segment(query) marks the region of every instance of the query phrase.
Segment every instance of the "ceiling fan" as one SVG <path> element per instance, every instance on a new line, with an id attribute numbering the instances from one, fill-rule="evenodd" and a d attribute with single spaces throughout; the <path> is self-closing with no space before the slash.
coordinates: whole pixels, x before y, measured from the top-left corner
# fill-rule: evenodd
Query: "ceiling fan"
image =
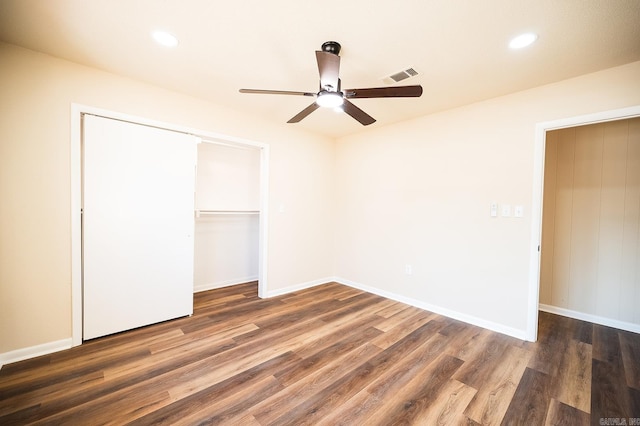
<path id="1" fill-rule="evenodd" d="M 341 46 L 338 42 L 329 41 L 322 44 L 321 51 L 316 51 L 316 57 L 318 65 L 320 80 L 320 87 L 318 93 L 308 92 L 250 89 L 240 89 L 240 93 L 290 95 L 316 97 L 313 103 L 289 120 L 288 123 L 295 123 L 299 122 L 320 107 L 340 108 L 363 125 L 368 125 L 374 123 L 375 119 L 352 103 L 348 99 L 367 98 L 419 97 L 423 90 L 420 85 L 355 89 L 342 90 L 339 75 L 340 59 L 339 55 Z"/>

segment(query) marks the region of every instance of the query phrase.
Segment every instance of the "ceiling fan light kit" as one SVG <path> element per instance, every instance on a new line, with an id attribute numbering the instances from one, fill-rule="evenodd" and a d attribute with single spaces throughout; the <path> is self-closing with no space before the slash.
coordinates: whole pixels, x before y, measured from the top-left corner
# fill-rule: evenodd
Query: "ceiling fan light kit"
<path id="1" fill-rule="evenodd" d="M 316 57 L 320 79 L 320 89 L 317 93 L 276 90 L 252 89 L 240 89 L 240 93 L 263 94 L 273 94 L 303 96 L 311 96 L 316 97 L 316 101 L 288 121 L 288 123 L 297 123 L 320 107 L 339 109 L 352 117 L 363 125 L 373 124 L 376 120 L 351 102 L 348 99 L 361 98 L 384 98 L 407 97 L 420 97 L 423 91 L 421 85 L 355 89 L 348 89 L 341 92 L 341 81 L 339 76 L 341 44 L 334 41 L 329 41 L 322 44 L 321 51 L 316 51 Z"/>
<path id="2" fill-rule="evenodd" d="M 343 105 L 344 101 L 342 92 L 319 91 L 316 102 L 320 107 L 335 108 Z"/>

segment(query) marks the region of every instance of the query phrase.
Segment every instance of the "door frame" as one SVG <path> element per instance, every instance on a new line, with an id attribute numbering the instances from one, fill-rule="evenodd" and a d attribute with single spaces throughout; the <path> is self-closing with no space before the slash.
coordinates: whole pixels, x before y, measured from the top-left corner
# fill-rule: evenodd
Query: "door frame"
<path id="1" fill-rule="evenodd" d="M 269 145 L 264 143 L 203 130 L 112 111 L 75 103 L 71 103 L 70 142 L 71 192 L 70 202 L 71 212 L 71 290 L 72 312 L 72 347 L 82 344 L 83 307 L 82 290 L 82 178 L 82 115 L 87 114 L 96 115 L 101 117 L 129 122 L 193 135 L 202 139 L 209 143 L 216 143 L 261 149 L 260 170 L 259 264 L 258 273 L 258 296 L 263 298 L 267 296 L 268 222 L 269 160 Z"/>
<path id="2" fill-rule="evenodd" d="M 527 324 L 526 339 L 533 342 L 537 341 L 540 282 L 542 223 L 543 194 L 545 163 L 546 135 L 548 131 L 579 126 L 640 117 L 640 105 L 625 108 L 605 111 L 584 115 L 537 123 L 535 129 L 533 185 L 531 230 L 530 273 L 529 280 Z"/>

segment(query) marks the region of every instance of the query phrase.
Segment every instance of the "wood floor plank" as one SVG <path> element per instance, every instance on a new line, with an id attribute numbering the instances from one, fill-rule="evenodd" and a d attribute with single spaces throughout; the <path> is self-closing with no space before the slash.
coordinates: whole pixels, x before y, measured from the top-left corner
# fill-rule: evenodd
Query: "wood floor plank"
<path id="1" fill-rule="evenodd" d="M 477 392 L 464 413 L 468 417 L 484 425 L 498 425 L 502 420 L 516 391 L 517 384 L 520 382 L 530 358 L 531 354 L 524 349 L 512 346 L 508 346 L 502 354 L 499 367 L 494 368 L 491 375 L 486 376 L 485 382 L 479 387 Z"/>
<path id="2" fill-rule="evenodd" d="M 640 340 L 632 333 L 624 331 L 618 331 L 621 350 L 621 354 L 627 387 L 628 386 L 640 391 Z"/>
<path id="3" fill-rule="evenodd" d="M 320 331 L 320 322 L 314 320 L 287 328 L 288 333 L 278 332 L 264 338 L 270 343 L 261 345 L 261 349 L 247 353 L 244 348 L 240 347 L 232 349 L 218 356 L 209 358 L 206 362 L 206 366 L 200 364 L 189 366 L 189 370 L 195 374 L 199 372 L 198 376 L 191 376 L 189 381 L 181 381 L 183 373 L 176 377 L 177 382 L 172 385 L 171 394 L 173 398 L 183 398 L 205 388 L 210 384 L 219 382 L 260 364 L 263 360 L 272 358 L 294 350 L 303 345 L 309 339 L 315 339 L 314 333 Z M 163 384 L 168 380 L 164 379 Z"/>
<path id="4" fill-rule="evenodd" d="M 285 371 L 275 373 L 275 375 L 282 384 L 288 385 L 302 379 L 317 370 L 331 363 L 336 359 L 346 354 L 363 345 L 380 334 L 380 331 L 372 327 L 368 328 L 344 335 L 343 338 L 337 341 L 333 344 L 319 351 L 305 357 L 295 366 Z"/>
<path id="5" fill-rule="evenodd" d="M 476 389 L 480 389 L 493 373 L 494 370 L 500 365 L 503 354 L 507 348 L 507 345 L 501 341 L 500 337 L 490 333 L 485 340 L 479 341 L 474 357 L 469 361 L 465 363 L 461 369 L 455 375 L 455 379 Z"/>
<path id="6" fill-rule="evenodd" d="M 592 356 L 592 345 L 571 339 L 564 354 L 556 376 L 554 378 L 551 392 L 557 400 L 584 412 L 590 413 L 591 407 L 591 390 L 592 370 L 591 366 Z"/>
<path id="7" fill-rule="evenodd" d="M 382 333 L 377 337 L 372 340 L 372 342 L 381 348 L 385 349 L 423 325 L 433 320 L 434 314 L 423 311 L 412 315 L 414 316 L 408 318 L 403 322 L 390 329 L 386 332 Z"/>
<path id="8" fill-rule="evenodd" d="M 332 282 L 283 296 L 259 299 L 256 282 L 195 293 L 193 315 L 92 340 L 72 349 L 4 366 L 0 371 L 0 424 L 134 424 L 139 425 L 212 424 L 259 426 L 272 425 L 335 424 L 489 425 L 600 424 L 601 419 L 625 419 L 627 424 L 640 418 L 640 335 L 548 313 L 540 313 L 538 342 L 526 342 Z"/>
<path id="9" fill-rule="evenodd" d="M 73 424 L 78 424 L 121 425 L 126 423 L 131 420 L 150 412 L 167 404 L 170 400 L 168 393 L 162 391 L 158 392 L 148 392 L 142 395 L 138 394 L 129 394 L 126 398 L 109 400 L 109 410 L 95 410 L 96 404 L 84 404 L 80 406 L 71 408 L 56 414 L 49 416 L 37 421 L 33 422 L 34 425 Z"/>
<path id="10" fill-rule="evenodd" d="M 280 301 L 276 299 L 271 299 L 263 300 L 259 299 L 241 303 L 236 306 L 229 306 L 209 312 L 202 313 L 201 315 L 192 317 L 192 321 L 180 325 L 180 329 L 186 334 L 194 332 L 215 325 L 219 325 L 223 327 L 226 325 L 239 325 L 246 321 L 246 317 L 249 316 L 255 321 L 261 318 L 278 315 L 280 311 L 285 305 Z"/>
<path id="11" fill-rule="evenodd" d="M 195 392 L 209 383 L 215 383 L 226 378 L 238 369 L 247 368 L 258 362 L 264 352 L 254 352 L 249 356 L 241 358 L 241 363 L 233 364 L 237 358 L 236 351 L 229 350 L 235 345 L 225 345 L 218 347 L 206 344 L 206 340 L 199 342 L 200 351 L 179 351 L 188 354 L 179 358 L 181 362 L 177 364 L 173 356 L 165 356 L 163 363 L 149 364 L 153 371 L 144 371 L 145 365 L 138 367 L 145 373 L 142 377 L 152 377 L 146 380 L 146 386 L 140 383 L 132 382 L 136 370 L 127 362 L 115 372 L 106 369 L 105 373 L 111 380 L 107 382 L 111 386 L 104 389 L 97 395 L 91 392 L 86 392 L 78 396 L 79 400 L 65 400 L 60 403 L 72 403 L 77 406 L 87 404 L 86 400 L 91 399 L 90 404 L 96 405 L 95 401 L 100 399 L 99 395 L 108 390 L 111 397 L 116 399 L 120 398 L 127 399 L 129 394 L 137 395 L 147 388 L 153 394 L 160 383 L 164 388 L 172 387 L 172 391 L 184 395 Z M 303 324 L 296 327 L 291 327 L 288 331 L 292 335 L 287 335 L 283 332 L 278 333 L 280 339 L 272 338 L 272 343 L 293 338 L 299 333 L 308 332 Z M 263 350 L 272 355 L 275 351 L 271 346 Z M 45 414 L 50 407 L 43 406 L 42 410 Z M 287 352 L 281 346 L 280 352 Z M 199 360 L 206 353 L 205 359 Z"/>
<path id="12" fill-rule="evenodd" d="M 237 426 L 262 426 L 253 416 L 249 414 L 244 413 L 240 415 L 230 419 L 227 424 Z"/>
<path id="13" fill-rule="evenodd" d="M 258 365 L 237 375 L 215 384 L 187 397 L 180 399 L 140 418 L 130 424 L 132 425 L 159 424 L 175 424 L 186 418 L 185 413 L 189 413 L 189 418 L 193 421 L 200 419 L 211 419 L 216 416 L 215 411 L 220 413 L 229 406 L 232 398 L 241 399 L 246 397 L 250 386 L 253 394 L 260 394 L 259 389 L 264 392 L 263 385 L 272 391 L 277 387 L 281 386 L 270 373 L 271 369 L 285 368 L 294 364 L 299 358 L 292 353 L 286 353 Z"/>
<path id="14" fill-rule="evenodd" d="M 422 314 L 425 312 L 415 307 L 406 306 L 406 308 L 399 312 L 393 315 L 376 325 L 376 328 L 384 332 L 386 332 L 399 325 L 405 322 L 407 319 L 412 317 L 417 314 Z"/>
<path id="15" fill-rule="evenodd" d="M 240 363 L 234 363 L 237 358 L 234 351 L 222 352 L 205 360 L 185 365 L 170 372 L 166 372 L 161 376 L 155 376 L 146 383 L 155 385 L 149 390 L 153 394 L 157 393 L 158 384 L 166 389 L 171 388 L 172 397 L 181 396 L 186 396 L 197 391 L 211 383 L 226 379 L 237 371 L 255 365 L 265 353 L 272 355 L 288 351 L 283 345 L 276 348 L 269 346 L 259 352 L 255 352 L 241 359 Z M 295 327 L 290 327 L 287 333 L 277 332 L 279 339 L 272 335 L 270 341 L 274 346 L 281 341 L 289 342 L 299 334 L 306 333 L 311 334 L 304 324 L 300 324 Z M 111 399 L 128 399 L 129 394 L 139 395 L 145 389 L 141 386 L 135 385 L 123 390 L 115 391 L 115 386 L 112 390 Z M 105 376 L 114 379 L 130 377 L 134 370 L 131 365 L 126 365 L 115 372 L 105 371 Z M 202 341 L 198 345 L 207 348 L 206 341 Z M 206 368 L 206 364 L 217 367 L 215 368 Z M 95 405 L 95 401 L 89 403 Z M 180 352 L 185 352 L 182 348 Z"/>
<path id="16" fill-rule="evenodd" d="M 594 325 L 593 330 L 592 354 L 593 358 L 603 362 L 611 363 L 617 365 L 622 363 L 622 359 L 619 335 L 617 330 L 613 328 L 600 325 Z"/>
<path id="17" fill-rule="evenodd" d="M 353 288 L 349 288 L 347 289 L 343 289 L 343 291 L 337 291 L 334 297 L 340 301 L 344 301 L 362 293 L 362 290 L 360 290 Z"/>
<path id="18" fill-rule="evenodd" d="M 95 370 L 106 365 L 118 365 L 126 359 L 135 359 L 148 356 L 149 352 L 145 345 L 152 341 L 156 341 L 158 335 L 140 339 L 139 344 L 122 344 L 114 348 L 95 351 L 91 343 L 87 344 L 86 351 L 79 352 L 76 347 L 66 352 L 71 352 L 75 354 L 70 359 L 56 354 L 45 357 L 50 361 L 46 364 L 42 364 L 39 368 L 34 368 L 29 370 L 17 371 L 0 382 L 0 394 L 4 397 L 10 396 L 12 392 L 22 392 L 19 383 L 29 380 L 31 386 L 40 386 L 49 382 L 82 375 Z M 183 334 L 178 330 L 172 330 L 167 333 L 162 333 L 160 339 Z M 11 388 L 11 392 L 6 390 Z"/>
<path id="19" fill-rule="evenodd" d="M 322 336 L 318 336 L 318 338 L 296 351 L 301 358 L 307 359 L 312 356 L 345 339 L 366 331 L 367 338 L 374 338 L 374 335 L 379 335 L 382 333 L 374 327 L 380 319 L 374 315 L 364 315 L 360 317 L 352 317 L 353 321 L 344 322 L 340 321 L 330 322 L 326 324 L 327 329 L 327 333 Z"/>
<path id="20" fill-rule="evenodd" d="M 313 302 L 307 305 L 301 305 L 287 304 L 272 315 L 257 319 L 254 323 L 265 330 L 281 328 L 302 321 L 312 319 L 320 319 L 324 315 L 329 315 L 351 307 L 353 311 L 358 309 L 347 303 L 336 300 L 331 298 L 326 300 L 320 299 L 313 299 Z M 364 294 L 356 297 L 358 307 L 365 307 L 380 300 Z"/>
<path id="21" fill-rule="evenodd" d="M 443 353 L 438 358 L 427 370 L 427 375 L 417 380 L 412 381 L 415 386 L 409 385 L 412 390 L 411 395 L 405 395 L 403 399 L 394 405 L 394 409 L 374 420 L 372 424 L 383 425 L 412 424 L 425 424 L 426 418 L 430 414 L 429 411 L 432 401 L 436 400 L 438 395 L 458 368 L 462 365 L 463 361 Z"/>
<path id="22" fill-rule="evenodd" d="M 405 354 L 411 352 L 420 344 L 421 340 L 433 334 L 433 328 L 427 323 L 392 346 L 376 355 L 354 369 L 349 373 L 336 381 L 318 393 L 292 409 L 269 424 L 278 425 L 298 425 L 313 424 L 321 419 L 337 407 L 349 399 L 363 387 L 367 385 L 393 366 Z"/>
<path id="23" fill-rule="evenodd" d="M 47 387 L 64 386 L 68 381 L 72 381 L 88 375 L 92 375 L 97 371 L 101 371 L 106 367 L 116 366 L 126 362 L 135 361 L 148 357 L 149 353 L 146 348 L 141 348 L 135 351 L 130 351 L 99 359 L 93 362 L 89 366 L 79 361 L 79 367 L 69 361 L 60 363 L 55 363 L 49 367 L 36 369 L 32 377 L 22 374 L 18 378 L 9 377 L 6 381 L 2 380 L 4 388 L 0 391 L 0 401 L 6 401 L 13 397 L 20 395 L 24 396 L 37 389 Z M 76 389 L 72 387 L 70 391 L 65 396 L 67 399 Z"/>
<path id="24" fill-rule="evenodd" d="M 195 332 L 170 338 L 148 345 L 148 349 L 151 354 L 156 354 L 173 349 L 184 347 L 191 344 L 195 345 L 199 342 L 211 336 L 215 336 L 213 340 L 208 340 L 208 345 L 217 342 L 225 341 L 249 332 L 257 330 L 259 327 L 252 323 L 246 324 L 247 323 L 233 326 L 222 327 L 219 325 L 203 328 Z"/>
<path id="25" fill-rule="evenodd" d="M 565 426 L 586 425 L 590 424 L 590 414 L 563 403 L 555 399 L 552 399 L 549 406 L 544 425 L 547 426 Z"/>
<path id="26" fill-rule="evenodd" d="M 583 343 L 591 345 L 593 337 L 593 324 L 588 322 L 579 320 L 575 320 L 576 324 L 574 330 L 573 338 Z"/>
<path id="27" fill-rule="evenodd" d="M 381 307 L 386 305 L 390 302 L 376 295 L 368 294 L 362 294 L 349 299 L 348 302 L 341 302 L 342 306 L 329 312 L 322 314 L 318 318 L 326 322 L 332 322 L 355 316 L 358 317 L 360 312 L 364 309 L 369 313 L 377 312 Z"/>
<path id="28" fill-rule="evenodd" d="M 44 355 L 29 359 L 4 365 L 1 368 L 1 376 L 6 379 L 4 383 L 0 381 L 0 392 L 2 392 L 3 387 L 6 388 L 6 382 L 10 379 L 15 379 L 19 374 L 26 373 L 26 377 L 30 377 L 34 371 L 38 371 L 42 367 L 48 367 L 51 363 L 51 358 L 53 354 Z M 70 350 L 61 352 L 69 352 Z"/>
<path id="29" fill-rule="evenodd" d="M 526 368 L 515 393 L 501 423 L 503 425 L 520 425 L 524 426 L 535 425 L 541 425 L 545 423 L 548 410 L 551 399 L 549 391 L 551 382 L 550 377 L 546 374 L 534 369 Z"/>
<path id="30" fill-rule="evenodd" d="M 331 298 L 341 301 L 363 293 L 363 291 L 355 288 L 342 285 L 335 282 L 331 282 L 317 287 L 315 288 L 323 288 L 329 293 Z M 298 303 L 298 297 L 305 297 L 309 294 L 314 294 L 308 291 L 312 289 L 307 289 L 295 293 L 291 293 L 282 297 L 282 300 L 288 303 Z"/>
<path id="31" fill-rule="evenodd" d="M 231 337 L 220 340 L 216 335 L 199 340 L 185 342 L 184 344 L 162 352 L 150 353 L 145 357 L 123 361 L 116 365 L 106 366 L 102 370 L 106 381 L 114 381 L 119 379 L 141 374 L 156 375 L 190 364 L 198 361 L 204 356 L 208 357 L 223 353 L 237 346 Z M 177 357 L 182 361 L 178 363 L 171 361 Z M 183 353 L 191 353 L 190 357 L 182 357 Z"/>
<path id="32" fill-rule="evenodd" d="M 376 313 L 380 316 L 385 318 L 389 318 L 394 315 L 404 310 L 408 305 L 405 304 L 400 302 L 395 302 L 391 304 L 386 308 Z"/>
<path id="33" fill-rule="evenodd" d="M 437 392 L 437 396 L 415 420 L 417 424 L 432 425 L 454 425 L 467 424 L 471 420 L 474 424 L 476 422 L 468 418 L 464 413 L 466 407 L 474 397 L 477 391 L 469 386 L 454 380 L 449 380 L 440 391 Z"/>
<path id="34" fill-rule="evenodd" d="M 182 385 L 186 384 L 193 386 L 202 375 L 200 367 L 203 362 L 197 354 L 189 354 L 188 358 L 190 362 L 180 359 L 183 365 L 178 368 L 175 363 L 166 362 L 139 376 L 134 372 L 110 381 L 104 381 L 101 385 L 91 388 L 79 393 L 75 390 L 66 397 L 43 403 L 38 413 L 40 417 L 48 419 L 56 424 L 77 412 L 80 417 L 89 416 L 92 412 L 96 417 L 101 416 L 108 417 L 108 411 L 112 409 L 122 401 L 127 401 L 134 406 L 146 407 L 149 412 L 151 405 L 157 409 L 171 402 L 169 395 L 169 389 L 174 385 Z M 142 415 L 145 413 L 137 410 L 136 415 Z M 135 418 L 132 411 L 130 419 Z M 61 411 L 61 415 L 54 414 Z"/>
<path id="35" fill-rule="evenodd" d="M 359 290 L 344 287 L 336 283 L 327 283 L 318 286 L 290 293 L 279 298 L 283 303 L 291 305 L 304 306 L 305 304 L 323 299 L 332 299 L 339 300 L 336 296 L 344 294 L 346 292 L 350 294 L 351 296 L 364 294 Z"/>
<path id="36" fill-rule="evenodd" d="M 396 405 L 398 397 L 410 382 L 417 379 L 429 369 L 429 364 L 439 356 L 447 343 L 447 338 L 437 332 L 422 344 L 402 359 L 394 368 L 383 373 L 351 398 L 317 423 L 326 425 L 339 424 L 349 425 L 354 424 L 369 424 L 377 415 L 377 411 L 386 411 L 389 404 Z"/>
<path id="37" fill-rule="evenodd" d="M 592 391 L 591 410 L 592 418 L 623 418 L 638 417 L 638 413 L 632 413 L 630 405 L 632 405 L 630 399 L 631 394 L 626 384 L 623 371 L 621 371 L 620 365 L 614 362 L 608 362 L 594 359 L 592 366 Z"/>
<path id="38" fill-rule="evenodd" d="M 331 327 L 337 330 L 342 329 L 347 325 L 360 324 L 363 320 L 367 321 L 369 326 L 377 326 L 383 319 L 376 315 L 376 312 L 382 307 L 387 305 L 389 301 L 382 299 L 373 299 L 367 302 L 360 302 L 351 306 L 347 306 L 336 309 L 326 314 L 319 316 L 318 319 L 326 323 Z"/>
<path id="39" fill-rule="evenodd" d="M 61 399 L 67 399 L 71 395 L 82 393 L 103 383 L 105 378 L 101 371 L 95 371 L 65 381 L 63 387 L 61 382 L 55 382 L 45 386 L 35 386 L 27 391 L 15 395 L 11 397 L 3 398 L 3 403 L 0 407 L 0 417 L 15 411 L 25 409 L 31 407 L 34 401 L 39 401 L 38 407 L 43 403 L 49 403 Z M 70 387 L 73 391 L 69 391 Z"/>
<path id="40" fill-rule="evenodd" d="M 282 392 L 269 396 L 250 410 L 251 414 L 263 425 L 274 423 L 278 418 L 287 414 L 300 403 L 320 393 L 326 388 L 352 371 L 353 366 L 380 353 L 381 349 L 374 345 L 367 343 L 341 356 L 337 357 L 320 368 L 313 371 L 309 371 L 307 375 L 289 384 Z"/>
<path id="41" fill-rule="evenodd" d="M 483 329 L 479 327 L 467 326 L 467 327 L 450 336 L 450 345 L 448 345 L 446 351 L 450 355 L 465 361 L 470 361 L 482 351 L 483 346 L 486 342 L 491 334 L 490 330 Z"/>
<path id="42" fill-rule="evenodd" d="M 632 418 L 637 425 L 640 425 L 640 390 L 633 388 L 628 388 L 629 398 L 630 403 L 629 404 L 629 412 Z"/>
<path id="43" fill-rule="evenodd" d="M 529 363 L 529 367 L 552 377 L 556 377 L 562 359 L 567 349 L 570 339 L 568 335 L 569 331 L 560 327 L 555 327 L 552 325 L 545 325 L 544 329 L 539 330 L 540 335 L 538 341 L 530 346 L 534 354 Z M 549 314 L 544 317 L 549 319 Z"/>

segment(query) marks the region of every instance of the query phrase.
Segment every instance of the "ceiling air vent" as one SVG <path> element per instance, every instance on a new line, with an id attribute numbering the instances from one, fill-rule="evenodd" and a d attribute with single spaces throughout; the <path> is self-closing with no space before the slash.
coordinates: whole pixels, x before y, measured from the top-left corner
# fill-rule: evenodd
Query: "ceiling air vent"
<path id="1" fill-rule="evenodd" d="M 387 77 L 383 78 L 383 81 L 388 84 L 396 83 L 418 74 L 413 68 L 409 68 L 391 75 Z"/>

